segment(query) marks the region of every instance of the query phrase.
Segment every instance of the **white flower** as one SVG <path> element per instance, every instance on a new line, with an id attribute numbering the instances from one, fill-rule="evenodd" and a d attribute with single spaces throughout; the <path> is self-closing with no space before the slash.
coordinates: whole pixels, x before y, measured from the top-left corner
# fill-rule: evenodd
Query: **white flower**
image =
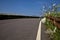
<path id="1" fill-rule="evenodd" d="M 45 33 L 50 34 L 54 33 L 53 32 L 50 28 L 46 30 Z"/>
<path id="2" fill-rule="evenodd" d="M 50 15 L 50 10 L 49 13 Z"/>
<path id="3" fill-rule="evenodd" d="M 50 28 L 45 31 L 45 33 L 53 35 L 53 33 L 55 33 L 57 28 L 55 26 L 54 30 L 51 30 Z"/>
<path id="4" fill-rule="evenodd" d="M 53 31 L 55 33 L 57 28 L 55 27 Z"/>
<path id="5" fill-rule="evenodd" d="M 45 23 L 46 22 L 46 18 L 44 18 L 40 20 L 42 21 L 40 22 Z"/>

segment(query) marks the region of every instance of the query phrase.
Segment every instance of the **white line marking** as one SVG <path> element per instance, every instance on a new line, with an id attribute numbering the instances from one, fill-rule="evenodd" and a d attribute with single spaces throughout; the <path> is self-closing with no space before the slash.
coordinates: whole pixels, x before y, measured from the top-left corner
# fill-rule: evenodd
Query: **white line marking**
<path id="1" fill-rule="evenodd" d="M 37 34 L 36 40 L 41 40 L 41 20 L 39 23 L 39 26 Z"/>

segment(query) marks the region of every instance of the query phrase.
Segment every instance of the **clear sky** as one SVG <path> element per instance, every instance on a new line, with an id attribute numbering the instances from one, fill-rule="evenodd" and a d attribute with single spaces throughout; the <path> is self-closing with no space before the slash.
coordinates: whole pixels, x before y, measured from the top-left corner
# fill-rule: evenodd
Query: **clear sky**
<path id="1" fill-rule="evenodd" d="M 60 4 L 60 0 L 0 0 L 0 13 L 10 13 L 10 14 L 14 13 L 15 14 L 26 15 L 39 16 L 43 14 L 43 6 L 46 6 L 48 9 L 49 5 L 50 7 L 52 3 Z"/>

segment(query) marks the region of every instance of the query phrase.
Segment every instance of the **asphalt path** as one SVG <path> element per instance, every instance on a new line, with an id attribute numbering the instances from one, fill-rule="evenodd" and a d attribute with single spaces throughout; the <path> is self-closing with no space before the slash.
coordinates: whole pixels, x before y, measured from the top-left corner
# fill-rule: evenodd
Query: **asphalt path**
<path id="1" fill-rule="evenodd" d="M 40 20 L 39 18 L 26 18 L 24 19 L 14 19 L 4 20 L 0 20 L 0 40 L 36 40 L 37 33 Z"/>

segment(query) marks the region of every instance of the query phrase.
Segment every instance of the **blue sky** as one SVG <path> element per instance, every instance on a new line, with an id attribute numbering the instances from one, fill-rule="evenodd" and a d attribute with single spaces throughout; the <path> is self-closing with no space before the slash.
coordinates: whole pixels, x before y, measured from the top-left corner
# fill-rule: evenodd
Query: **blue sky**
<path id="1" fill-rule="evenodd" d="M 23 15 L 36 16 L 41 16 L 43 13 L 43 6 L 46 6 L 47 8 L 53 4 L 53 3 L 60 4 L 60 0 L 0 0 L 0 13 L 5 13 L 16 14 Z"/>

